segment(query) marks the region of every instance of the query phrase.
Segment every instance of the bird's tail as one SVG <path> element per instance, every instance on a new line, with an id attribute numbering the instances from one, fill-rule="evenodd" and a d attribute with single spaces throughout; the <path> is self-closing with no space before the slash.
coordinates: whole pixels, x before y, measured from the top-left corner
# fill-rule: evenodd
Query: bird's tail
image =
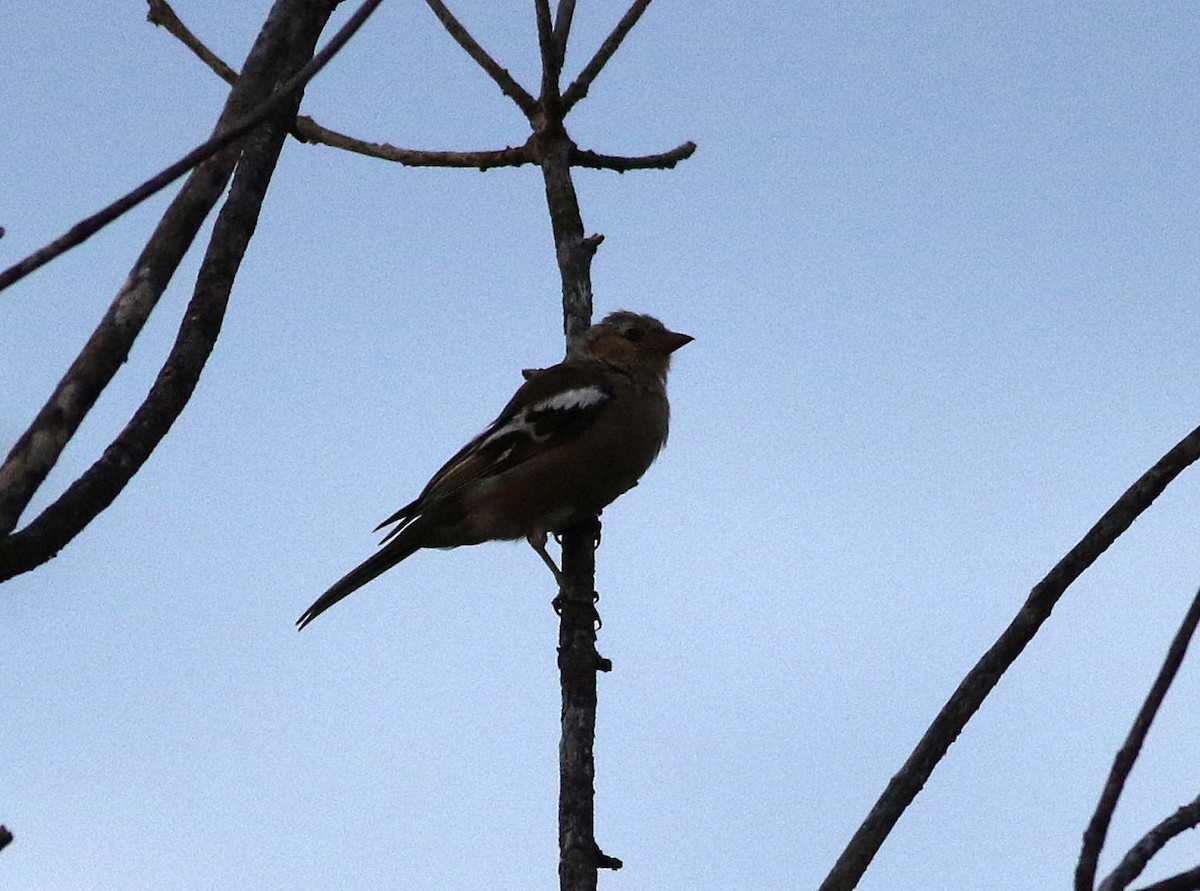
<path id="1" fill-rule="evenodd" d="M 383 546 L 379 551 L 341 578 L 315 601 L 296 622 L 299 631 L 319 615 L 339 601 L 411 555 L 422 546 L 420 534 L 408 534 L 416 531 L 410 528 Z"/>

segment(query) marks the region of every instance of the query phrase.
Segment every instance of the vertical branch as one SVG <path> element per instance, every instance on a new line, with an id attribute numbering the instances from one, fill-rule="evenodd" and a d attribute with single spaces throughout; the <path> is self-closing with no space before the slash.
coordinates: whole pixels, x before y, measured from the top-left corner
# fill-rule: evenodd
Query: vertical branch
<path id="1" fill-rule="evenodd" d="M 558 53 L 557 61 L 560 73 L 565 60 L 566 51 L 575 8 L 575 0 L 560 0 L 555 16 L 554 27 L 554 38 Z"/>
<path id="2" fill-rule="evenodd" d="M 612 668 L 596 651 L 595 612 L 592 592 L 595 566 L 594 549 L 599 540 L 600 526 L 598 518 L 592 518 L 563 532 L 563 572 L 566 580 L 558 599 L 560 618 L 558 660 L 562 701 L 559 759 L 560 777 L 559 805 L 560 891 L 596 891 L 600 865 L 610 865 L 596 844 L 594 833 L 594 746 L 597 702 L 597 671 Z"/>
<path id="3" fill-rule="evenodd" d="M 598 867 L 620 865 L 601 853 L 594 839 L 594 746 L 597 694 L 596 671 L 611 667 L 596 651 L 594 591 L 594 551 L 600 536 L 600 519 L 594 518 L 562 532 L 562 568 L 566 580 L 558 598 L 560 617 L 558 664 L 562 697 L 559 800 L 560 888 L 564 891 L 595 891 Z M 569 167 L 571 144 L 560 124 L 542 134 L 540 156 L 562 285 L 564 329 L 570 354 L 579 336 L 590 324 L 592 309 L 590 265 L 598 240 L 584 238 L 582 221 Z"/>
<path id="4" fill-rule="evenodd" d="M 600 520 L 595 517 L 563 531 L 561 539 L 564 582 L 557 599 L 560 617 L 558 660 L 562 701 L 559 759 L 560 779 L 559 807 L 560 891 L 596 891 L 598 868 L 619 868 L 620 862 L 601 853 L 594 836 L 594 748 L 597 696 L 597 671 L 612 668 L 596 651 L 596 614 L 594 588 L 595 551 L 600 539 Z M 570 168 L 574 146 L 563 125 L 559 80 L 563 55 L 550 14 L 548 0 L 537 0 L 536 7 L 542 70 L 542 93 L 539 100 L 539 114 L 530 118 L 536 130 L 532 141 L 542 170 L 562 288 L 563 321 L 568 355 L 575 352 L 579 338 L 590 325 L 592 313 L 591 260 L 601 239 L 586 238 Z M 560 10 L 561 37 L 565 39 L 571 9 Z"/>
<path id="5" fill-rule="evenodd" d="M 561 122 L 559 86 L 563 57 L 555 34 L 553 21 L 549 6 L 549 0 L 535 0 L 535 7 L 538 36 L 539 51 L 542 62 L 542 73 L 540 103 L 543 113 L 549 118 L 555 119 Z"/>
<path id="6" fill-rule="evenodd" d="M 562 298 L 564 329 L 569 353 L 573 351 L 577 340 L 590 325 L 593 307 L 590 273 L 591 261 L 602 237 L 585 238 L 582 220 L 570 170 L 570 159 L 573 145 L 561 125 L 548 127 L 539 136 L 539 158 L 542 169 L 556 252 L 562 283 Z"/>

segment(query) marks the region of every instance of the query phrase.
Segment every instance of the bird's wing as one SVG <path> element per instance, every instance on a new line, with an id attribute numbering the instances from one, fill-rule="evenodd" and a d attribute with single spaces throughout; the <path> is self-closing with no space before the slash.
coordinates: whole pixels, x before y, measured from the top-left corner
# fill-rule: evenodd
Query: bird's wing
<path id="1" fill-rule="evenodd" d="M 444 502 L 475 481 L 499 474 L 578 437 L 591 427 L 613 401 L 616 392 L 603 366 L 590 363 L 568 362 L 537 372 L 524 383 L 498 417 L 483 431 L 456 454 L 434 475 L 418 498 L 381 523 L 378 529 L 399 521 L 400 525 L 388 535 L 393 535 L 432 502 Z"/>

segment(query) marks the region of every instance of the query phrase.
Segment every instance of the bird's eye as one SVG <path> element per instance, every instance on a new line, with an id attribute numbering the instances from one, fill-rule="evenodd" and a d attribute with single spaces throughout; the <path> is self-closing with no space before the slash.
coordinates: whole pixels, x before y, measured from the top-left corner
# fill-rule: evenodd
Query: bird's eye
<path id="1" fill-rule="evenodd" d="M 640 328 L 634 327 L 626 330 L 624 334 L 625 338 L 631 342 L 638 343 L 644 338 L 644 331 Z"/>

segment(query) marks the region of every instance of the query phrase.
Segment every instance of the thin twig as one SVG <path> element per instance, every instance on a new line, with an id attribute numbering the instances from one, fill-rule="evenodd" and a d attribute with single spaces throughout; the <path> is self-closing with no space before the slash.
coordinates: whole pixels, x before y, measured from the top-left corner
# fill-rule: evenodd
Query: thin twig
<path id="1" fill-rule="evenodd" d="M 238 73 L 200 41 L 185 25 L 165 0 L 147 0 L 149 7 L 147 18 L 151 23 L 164 28 L 179 40 L 220 77 L 232 86 L 238 78 Z"/>
<path id="2" fill-rule="evenodd" d="M 894 776 L 821 885 L 819 891 L 847 891 L 854 888 L 903 812 L 921 790 L 939 761 L 1002 676 L 1036 634 L 1066 590 L 1105 551 L 1184 469 L 1200 458 L 1200 427 L 1186 436 L 1137 481 L 1115 503 L 1086 534 L 1033 589 L 1015 618 L 968 674 L 943 707 L 898 773 Z"/>
<path id="3" fill-rule="evenodd" d="M 1184 872 L 1141 888 L 1137 891 L 1200 891 L 1200 865 Z"/>
<path id="4" fill-rule="evenodd" d="M 539 110 L 537 101 L 517 83 L 510 73 L 496 62 L 476 41 L 440 0 L 426 0 L 427 4 L 450 35 L 493 80 L 500 88 L 503 93 L 515 102 L 527 118 L 533 118 Z"/>
<path id="5" fill-rule="evenodd" d="M 1170 645 L 1162 666 L 1143 703 L 1122 746 L 1118 751 L 1094 813 L 1084 833 L 1082 848 L 1075 876 L 1075 891 L 1092 891 L 1099 857 L 1116 807 L 1128 777 L 1138 757 L 1151 725 L 1181 665 L 1200 618 L 1200 591 L 1198 591 Z M 1113 875 L 1127 876 L 1123 884 L 1112 884 L 1113 876 L 1104 882 L 1103 888 L 1124 888 L 1135 879 L 1158 848 L 1149 849 L 1145 838 L 1127 854 Z M 1200 799 L 1189 806 L 1200 816 Z M 1134 852 L 1147 854 L 1140 863 Z"/>
<path id="6" fill-rule="evenodd" d="M 216 135 L 188 153 L 182 158 L 99 212 L 79 222 L 59 238 L 0 273 L 0 292 L 37 269 L 89 238 L 105 226 L 170 184 L 184 174 L 244 135 L 270 116 L 296 91 L 300 89 L 327 64 L 380 4 L 383 0 L 366 0 L 333 38 L 307 65 L 265 101 L 224 132 Z"/>
<path id="7" fill-rule="evenodd" d="M 562 106 L 564 116 L 576 104 L 586 96 L 592 83 L 620 46 L 623 41 L 652 0 L 636 0 L 581 72 L 562 95 Z"/>
<path id="8" fill-rule="evenodd" d="M 560 98 L 560 79 L 562 64 L 562 56 L 554 36 L 554 26 L 548 0 L 535 0 L 535 7 L 539 52 L 542 70 L 540 100 L 540 104 L 546 118 L 561 124 L 561 115 L 559 111 Z"/>
<path id="9" fill-rule="evenodd" d="M 696 146 L 694 142 L 688 141 L 667 152 L 652 155 L 628 157 L 624 156 L 603 155 L 589 150 L 573 149 L 571 157 L 572 165 L 593 169 L 605 169 L 620 172 L 643 169 L 670 169 L 675 167 L 679 162 L 688 158 L 695 152 Z"/>
<path id="10" fill-rule="evenodd" d="M 513 167 L 536 162 L 527 144 L 506 147 L 502 149 L 470 152 L 414 150 L 399 148 L 388 143 L 372 143 L 356 139 L 323 127 L 310 118 L 301 115 L 296 121 L 298 130 L 307 140 L 364 155 L 416 167 L 476 168 L 480 170 L 503 167 Z"/>
<path id="11" fill-rule="evenodd" d="M 537 162 L 528 143 L 503 149 L 467 152 L 406 149 L 384 142 L 369 142 L 326 127 L 307 116 L 298 116 L 295 122 L 294 135 L 303 142 L 324 145 L 412 167 L 469 168 L 484 170 L 502 167 L 512 167 Z M 696 145 L 689 141 L 667 152 L 643 156 L 604 155 L 593 151 L 576 149 L 572 151 L 571 163 L 575 166 L 621 172 L 646 169 L 670 169 L 694 153 Z M 165 0 L 148 0 L 151 6 L 150 20 L 175 36 L 215 73 L 230 84 L 236 82 L 237 72 L 192 33 Z M 553 40 L 560 72 L 574 9 L 574 0 L 563 0 L 557 10 L 553 31 Z M 544 1 L 539 0 L 539 16 Z M 539 29 L 539 40 L 545 39 Z"/>
<path id="12" fill-rule="evenodd" d="M 565 59 L 575 6 L 575 0 L 560 0 L 555 16 L 554 27 L 554 39 L 558 52 L 558 62 L 560 73 Z"/>
<path id="13" fill-rule="evenodd" d="M 476 168 L 482 170 L 500 167 L 518 166 L 532 162 L 528 149 L 523 146 L 473 152 L 429 151 L 399 148 L 389 143 L 376 143 L 358 139 L 323 126 L 308 116 L 297 116 L 294 127 L 294 135 L 304 143 L 326 145 L 355 153 L 416 167 Z M 165 0 L 148 0 L 152 10 L 147 18 L 176 37 L 208 67 L 229 84 L 237 83 L 238 73 L 192 33 Z"/>
<path id="14" fill-rule="evenodd" d="M 1200 824 L 1200 797 L 1181 807 L 1150 830 L 1134 845 L 1108 877 L 1100 884 L 1099 891 L 1122 891 L 1138 877 L 1155 854 L 1174 837 Z"/>

